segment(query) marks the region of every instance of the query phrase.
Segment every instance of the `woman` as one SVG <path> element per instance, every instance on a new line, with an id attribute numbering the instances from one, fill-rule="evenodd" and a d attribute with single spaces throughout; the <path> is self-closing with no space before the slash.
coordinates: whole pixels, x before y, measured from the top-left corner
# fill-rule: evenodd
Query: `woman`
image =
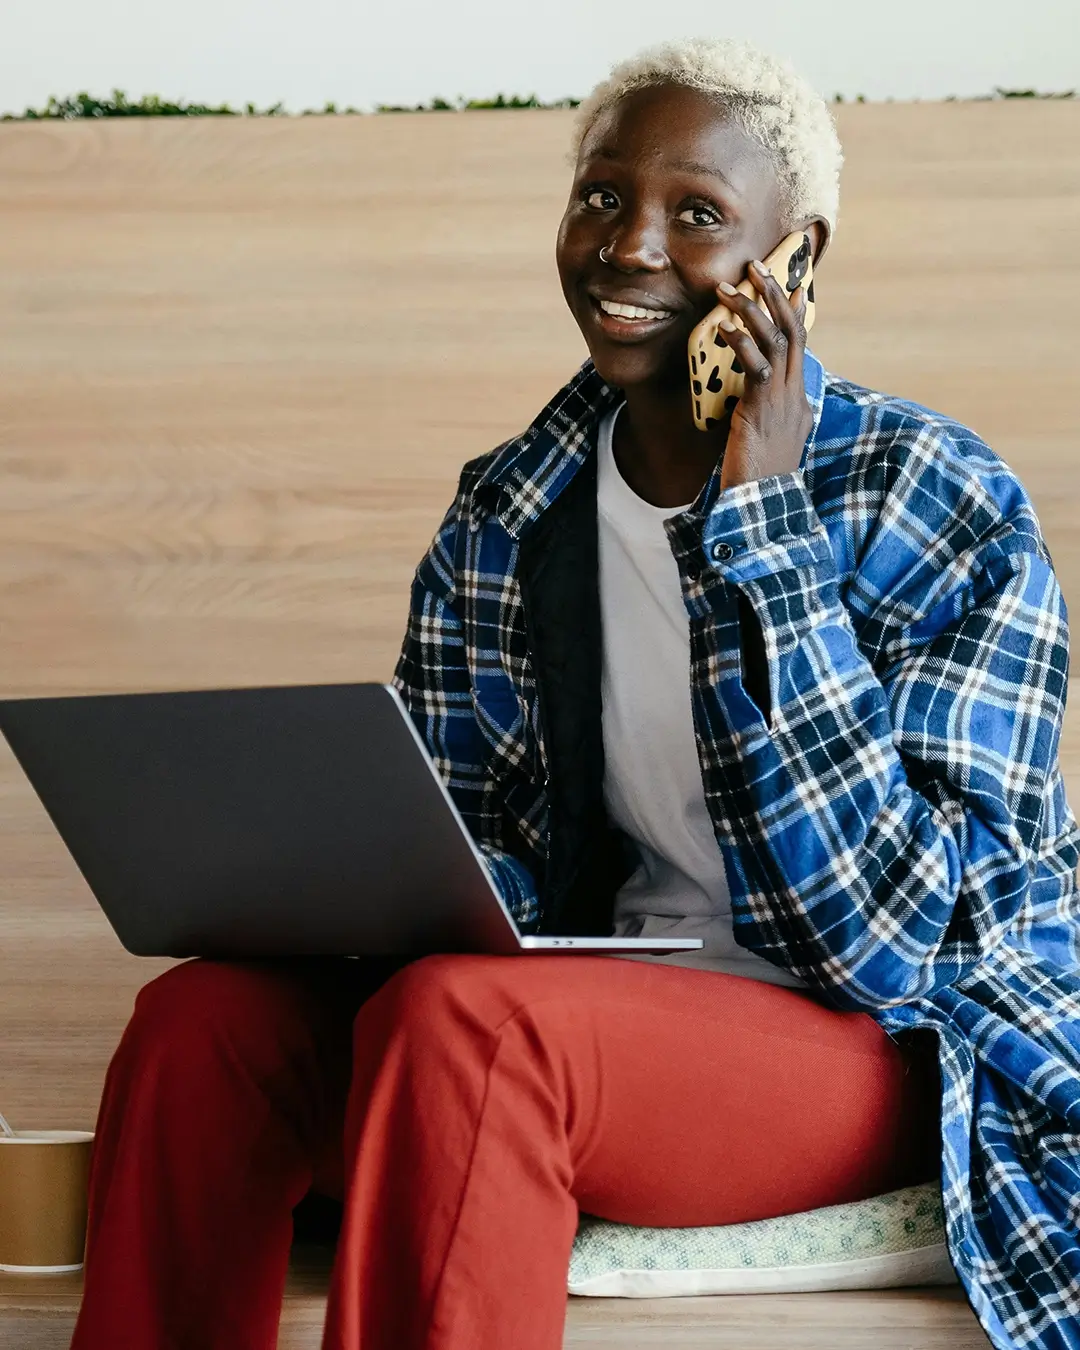
<path id="1" fill-rule="evenodd" d="M 1058 737 L 1066 691 L 1067 615 L 1029 498 L 1012 474 L 970 430 L 914 404 L 879 394 L 825 373 L 804 347 L 804 307 L 750 265 L 767 313 L 731 292 L 750 264 L 764 257 L 794 228 L 806 232 L 820 265 L 836 218 L 839 148 L 826 106 L 786 67 L 744 45 L 707 41 L 647 52 L 623 66 L 581 107 L 575 177 L 557 243 L 563 290 L 592 357 L 521 436 L 467 466 L 444 524 L 418 570 L 396 683 L 519 923 L 543 932 L 696 933 L 702 955 L 636 960 L 572 956 L 426 958 L 395 970 L 368 964 L 182 964 L 145 988 L 108 1074 L 95 1153 L 84 1301 L 74 1349 L 268 1350 L 274 1343 L 294 1207 L 312 1186 L 345 1199 L 324 1342 L 327 1350 L 555 1350 L 561 1343 L 569 1250 L 580 1209 L 631 1224 L 709 1225 L 766 1217 L 864 1197 L 941 1175 L 951 1255 L 983 1326 L 997 1345 L 1078 1346 L 1078 834 L 1058 770 Z M 725 330 L 746 377 L 746 391 L 719 429 L 697 432 L 691 419 L 686 346 L 694 325 L 723 299 L 746 325 Z"/>

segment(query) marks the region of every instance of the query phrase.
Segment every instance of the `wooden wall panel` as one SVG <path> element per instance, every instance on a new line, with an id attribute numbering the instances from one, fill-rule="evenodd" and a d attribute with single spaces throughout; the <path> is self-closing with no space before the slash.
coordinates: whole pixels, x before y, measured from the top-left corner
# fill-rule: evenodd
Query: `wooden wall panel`
<path id="1" fill-rule="evenodd" d="M 398 646 L 411 571 L 446 507 L 460 463 L 521 429 L 584 355 L 561 301 L 551 254 L 568 183 L 569 114 L 549 112 L 235 122 L 203 120 L 0 126 L 0 694 L 387 678 Z M 1068 599 L 1080 598 L 1073 316 L 1080 301 L 1080 274 L 1068 265 L 1080 217 L 1080 105 L 1041 103 L 843 106 L 838 113 L 848 158 L 839 233 L 820 274 L 815 348 L 832 370 L 937 407 L 973 425 L 1017 470 L 1035 498 Z M 6 750 L 0 747 L 0 1104 L 21 1125 L 92 1124 L 102 1073 L 138 986 L 164 965 L 124 955 Z"/>

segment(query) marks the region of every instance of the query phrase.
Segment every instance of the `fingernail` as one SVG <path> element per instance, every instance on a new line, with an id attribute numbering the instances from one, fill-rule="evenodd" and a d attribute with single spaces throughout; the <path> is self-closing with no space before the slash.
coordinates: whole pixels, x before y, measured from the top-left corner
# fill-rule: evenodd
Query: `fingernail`
<path id="1" fill-rule="evenodd" d="M 727 281 L 723 281 L 719 285 L 718 289 L 723 293 L 727 295 L 733 295 L 737 294 L 736 287 Z"/>
<path id="2" fill-rule="evenodd" d="M 761 275 L 768 275 L 768 270 L 763 262 L 758 260 L 753 260 L 752 265 Z"/>
<path id="3" fill-rule="evenodd" d="M 738 331 L 735 325 L 723 319 L 718 325 L 721 330 L 731 333 Z"/>

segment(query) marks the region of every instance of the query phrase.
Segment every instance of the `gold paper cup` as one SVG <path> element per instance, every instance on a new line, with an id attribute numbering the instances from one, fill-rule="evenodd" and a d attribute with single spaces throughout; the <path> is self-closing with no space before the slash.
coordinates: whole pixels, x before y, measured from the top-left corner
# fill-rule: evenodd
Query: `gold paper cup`
<path id="1" fill-rule="evenodd" d="M 86 1232 L 88 1175 L 93 1134 L 89 1131 L 17 1131 L 14 1136 L 0 1135 L 0 1271 L 31 1274 L 78 1271 L 83 1265 Z"/>

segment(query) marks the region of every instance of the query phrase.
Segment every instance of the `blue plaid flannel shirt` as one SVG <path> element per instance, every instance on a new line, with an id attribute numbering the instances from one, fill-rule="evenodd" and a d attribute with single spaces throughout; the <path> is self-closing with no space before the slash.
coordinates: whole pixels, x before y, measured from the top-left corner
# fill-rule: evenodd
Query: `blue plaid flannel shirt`
<path id="1" fill-rule="evenodd" d="M 692 700 L 704 789 L 730 887 L 737 942 L 800 976 L 837 1007 L 869 1012 L 887 1033 L 926 1027 L 937 1033 L 942 1081 L 942 1185 L 950 1255 L 974 1309 L 995 1347 L 1080 1348 L 1080 907 L 1076 873 L 1080 833 L 1067 803 L 1057 758 L 1068 676 L 1067 612 L 1031 502 L 1015 475 L 972 431 L 930 410 L 832 376 L 807 352 L 804 378 L 814 421 L 799 471 L 720 490 L 717 469 L 693 506 L 666 526 L 682 579 L 690 631 Z M 414 580 L 409 627 L 394 680 L 512 911 L 524 929 L 534 924 L 547 845 L 546 756 L 516 570 L 519 539 L 595 451 L 597 422 L 620 398 L 587 362 L 523 434 L 463 468 L 456 498 Z M 772 725 L 741 686 L 736 597 L 751 601 L 765 636 Z"/>

